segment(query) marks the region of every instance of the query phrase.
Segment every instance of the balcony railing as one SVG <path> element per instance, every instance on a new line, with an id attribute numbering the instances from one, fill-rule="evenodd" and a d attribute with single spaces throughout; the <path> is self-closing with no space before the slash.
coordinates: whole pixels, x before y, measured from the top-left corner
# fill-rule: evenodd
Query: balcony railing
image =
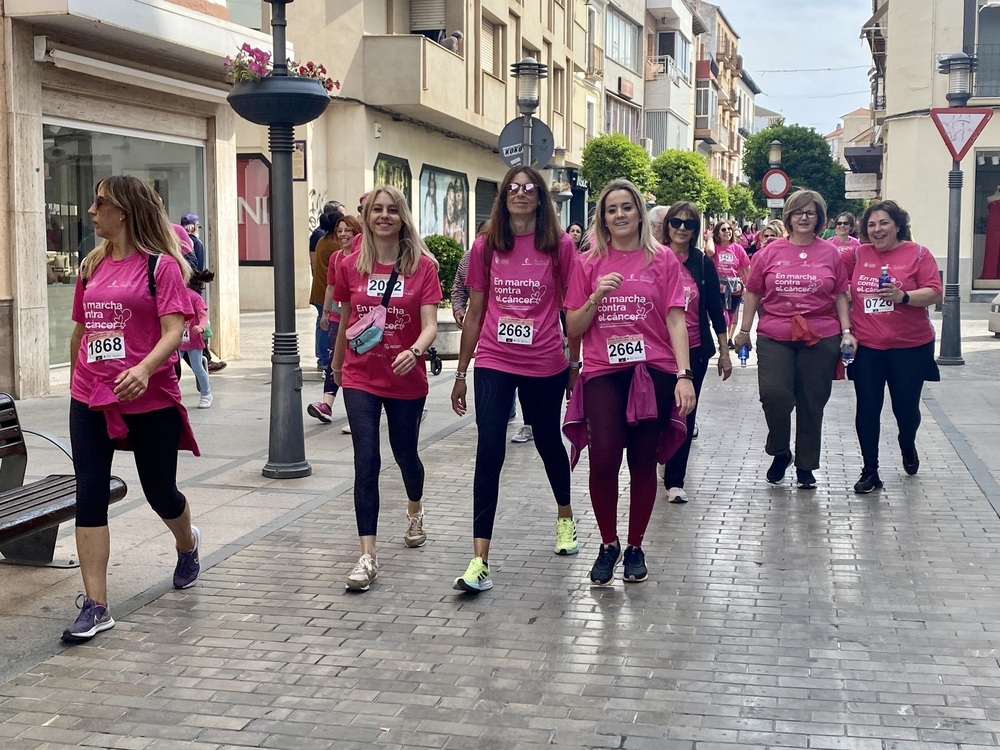
<path id="1" fill-rule="evenodd" d="M 594 45 L 590 45 L 587 51 L 587 55 L 586 66 L 587 64 L 586 77 L 589 79 L 599 79 L 603 77 L 604 71 L 604 51 L 600 46 Z"/>
<path id="2" fill-rule="evenodd" d="M 975 47 L 978 60 L 978 69 L 974 76 L 973 95 L 977 97 L 1000 97 L 1000 44 L 980 44 Z"/>
<path id="3" fill-rule="evenodd" d="M 646 80 L 670 79 L 675 83 L 684 82 L 690 84 L 690 80 L 686 71 L 682 70 L 670 55 L 647 57 L 646 68 L 647 73 Z"/>

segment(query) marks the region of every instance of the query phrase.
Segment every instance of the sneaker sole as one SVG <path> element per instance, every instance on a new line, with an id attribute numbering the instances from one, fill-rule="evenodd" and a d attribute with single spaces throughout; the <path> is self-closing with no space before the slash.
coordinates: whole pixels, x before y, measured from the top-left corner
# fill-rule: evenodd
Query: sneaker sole
<path id="1" fill-rule="evenodd" d="M 555 548 L 554 553 L 561 556 L 568 556 L 577 555 L 579 552 L 579 544 L 577 546 L 571 549 L 563 549 Z"/>
<path id="2" fill-rule="evenodd" d="M 674 496 L 669 498 L 669 502 L 673 504 L 688 504 L 689 500 L 680 496 Z"/>
<path id="3" fill-rule="evenodd" d="M 346 589 L 353 591 L 367 591 L 370 589 L 370 585 L 377 579 L 377 574 L 373 580 L 365 582 L 349 580 L 346 583 Z"/>
<path id="4" fill-rule="evenodd" d="M 605 582 L 596 581 L 591 575 L 590 579 L 592 586 L 604 587 L 611 586 L 614 582 L 614 568 L 620 564 L 624 555 L 624 548 L 620 547 L 619 550 L 619 554 L 612 568 L 612 574 L 609 580 Z"/>
<path id="5" fill-rule="evenodd" d="M 318 410 L 314 408 L 312 404 L 307 406 L 307 413 L 308 415 L 317 419 L 322 423 L 328 424 L 328 423 L 332 422 L 332 418 L 328 417 Z"/>
<path id="6" fill-rule="evenodd" d="M 419 539 L 411 539 L 404 537 L 404 545 L 408 548 L 418 548 L 424 546 L 426 542 L 426 537 Z"/>
<path id="7" fill-rule="evenodd" d="M 534 440 L 532 439 L 534 438 L 512 438 L 510 443 L 521 444 Z"/>
<path id="8" fill-rule="evenodd" d="M 623 581 L 626 583 L 639 583 L 644 582 L 648 580 L 648 573 L 641 578 L 633 577 L 623 577 Z"/>
<path id="9" fill-rule="evenodd" d="M 461 578 L 456 579 L 453 585 L 453 589 L 464 591 L 470 593 L 480 593 L 492 589 L 493 585 L 492 580 L 489 580 L 477 586 L 470 584 L 460 577 Z"/>
<path id="10" fill-rule="evenodd" d="M 89 640 L 99 633 L 110 629 L 114 627 L 116 623 L 111 617 L 109 621 L 95 625 L 92 629 L 83 633 L 72 633 L 68 630 L 64 631 L 61 637 L 62 641 L 68 643 L 75 643 L 84 642 Z"/>
<path id="11" fill-rule="evenodd" d="M 855 487 L 853 492 L 856 494 L 862 495 L 873 494 L 876 490 L 883 489 L 880 487 L 873 487 L 870 489 L 860 490 Z"/>

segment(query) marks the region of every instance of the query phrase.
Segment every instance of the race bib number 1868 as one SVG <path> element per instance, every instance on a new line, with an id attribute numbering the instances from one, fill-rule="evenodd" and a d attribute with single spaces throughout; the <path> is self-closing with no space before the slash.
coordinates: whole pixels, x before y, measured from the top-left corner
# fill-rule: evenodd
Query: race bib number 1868
<path id="1" fill-rule="evenodd" d="M 119 329 L 87 335 L 87 362 L 92 363 L 100 361 L 124 359 L 125 355 L 124 332 Z"/>

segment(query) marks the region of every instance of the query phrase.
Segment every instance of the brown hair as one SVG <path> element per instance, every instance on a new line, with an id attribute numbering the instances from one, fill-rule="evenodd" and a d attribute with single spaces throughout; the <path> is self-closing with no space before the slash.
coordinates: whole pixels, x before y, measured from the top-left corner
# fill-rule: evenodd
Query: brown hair
<path id="1" fill-rule="evenodd" d="M 503 252 L 513 248 L 514 238 L 510 225 L 510 213 L 507 203 L 510 185 L 518 174 L 525 174 L 536 187 L 535 192 L 538 201 L 535 213 L 535 246 L 538 251 L 549 254 L 556 253 L 563 232 L 557 219 L 546 181 L 538 171 L 528 165 L 510 169 L 501 182 L 489 221 L 489 228 L 486 234 L 486 244 L 494 250 Z"/>
<path id="2" fill-rule="evenodd" d="M 800 190 L 791 194 L 787 200 L 782 213 L 782 220 L 788 236 L 793 235 L 793 230 L 791 224 L 791 214 L 796 211 L 804 210 L 809 203 L 813 203 L 817 214 L 813 231 L 814 235 L 818 234 L 826 228 L 827 222 L 827 207 L 824 199 L 818 192 L 810 190 Z"/>
<path id="3" fill-rule="evenodd" d="M 712 233 L 713 241 L 716 247 L 721 248 L 725 247 L 721 237 L 721 230 L 727 227 L 731 230 L 730 243 L 731 245 L 735 240 L 735 232 L 734 225 L 726 220 L 721 220 L 716 223 Z"/>
<path id="4" fill-rule="evenodd" d="M 699 210 L 693 203 L 686 201 L 677 201 L 670 206 L 665 215 L 664 220 L 664 236 L 667 241 L 665 244 L 669 246 L 669 228 L 668 223 L 671 218 L 675 218 L 684 213 L 689 213 L 697 223 L 695 228 L 692 232 L 691 238 L 689 242 L 689 251 L 697 248 L 698 240 L 701 234 L 701 219 Z"/>
<path id="5" fill-rule="evenodd" d="M 862 216 L 860 223 L 859 232 L 861 239 L 866 243 L 871 243 L 867 233 L 867 225 L 872 214 L 876 211 L 884 211 L 897 226 L 897 241 L 908 241 L 911 236 L 910 215 L 894 201 L 890 200 L 874 202 L 868 207 Z"/>

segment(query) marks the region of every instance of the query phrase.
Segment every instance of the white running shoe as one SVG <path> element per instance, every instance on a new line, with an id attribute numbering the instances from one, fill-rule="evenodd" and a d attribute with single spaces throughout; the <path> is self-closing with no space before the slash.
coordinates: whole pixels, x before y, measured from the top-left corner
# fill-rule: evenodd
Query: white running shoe
<path id="1" fill-rule="evenodd" d="M 378 566 L 375 559 L 371 554 L 363 554 L 349 575 L 346 584 L 346 588 L 350 590 L 363 591 L 369 590 L 370 584 L 376 580 L 378 576 Z"/>
<path id="2" fill-rule="evenodd" d="M 207 409 L 211 407 L 214 401 L 214 396 L 210 393 L 209 394 L 201 396 L 198 404 L 198 408 L 203 409 Z"/>
<path id="3" fill-rule="evenodd" d="M 524 425 L 519 429 L 511 439 L 511 443 L 525 443 L 533 440 L 533 431 L 531 425 Z"/>
<path id="4" fill-rule="evenodd" d="M 683 488 L 671 487 L 667 493 L 668 499 L 670 503 L 679 504 L 684 504 L 688 502 L 688 498 Z"/>

